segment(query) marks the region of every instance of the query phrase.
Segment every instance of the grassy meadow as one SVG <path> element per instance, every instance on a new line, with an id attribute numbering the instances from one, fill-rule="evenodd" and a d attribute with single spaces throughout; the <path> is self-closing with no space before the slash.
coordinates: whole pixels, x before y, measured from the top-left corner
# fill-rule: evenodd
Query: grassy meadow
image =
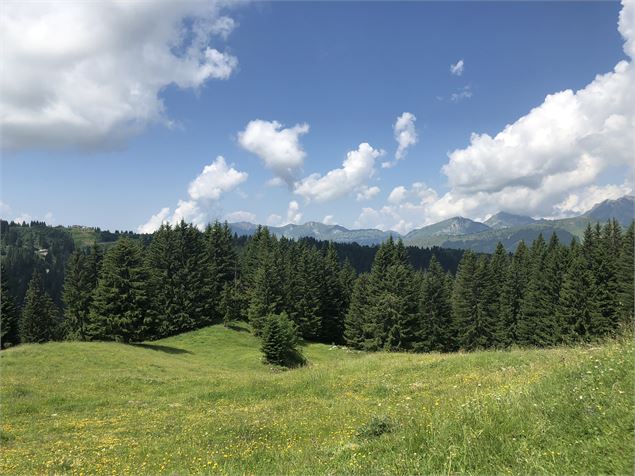
<path id="1" fill-rule="evenodd" d="M 602 345 L 542 350 L 493 351 L 464 354 L 367 354 L 319 344 L 309 344 L 302 348 L 311 365 L 286 372 L 262 364 L 258 341 L 246 329 L 216 326 L 143 345 L 68 342 L 21 346 L 1 352 L 1 474 L 304 474 L 539 473 L 634 474 L 633 338 L 622 338 Z"/>

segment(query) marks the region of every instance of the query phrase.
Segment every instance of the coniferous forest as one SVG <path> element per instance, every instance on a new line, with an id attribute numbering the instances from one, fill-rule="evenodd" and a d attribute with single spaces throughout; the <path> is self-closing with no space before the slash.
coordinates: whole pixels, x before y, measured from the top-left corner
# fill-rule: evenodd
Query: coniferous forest
<path id="1" fill-rule="evenodd" d="M 227 224 L 213 223 L 202 232 L 184 221 L 173 227 L 165 224 L 150 238 L 123 234 L 109 247 L 94 246 L 72 251 L 65 261 L 60 303 L 56 303 L 45 283 L 50 270 L 34 266 L 21 307 L 7 284 L 11 277 L 2 280 L 2 345 L 65 339 L 133 342 L 158 339 L 218 323 L 248 321 L 255 335 L 279 333 L 279 328 L 291 329 L 304 340 L 344 345 L 367 351 L 443 352 L 519 346 L 553 346 L 597 339 L 616 333 L 622 324 L 633 321 L 633 224 L 624 231 L 616 221 L 587 228 L 582 242 L 560 243 L 555 235 L 526 244 L 521 242 L 511 255 L 500 244 L 492 255 L 463 252 L 455 272 L 451 263 L 456 254 L 432 253 L 424 270 L 413 267 L 411 250 L 390 239 L 375 250 L 369 272 L 359 272 L 333 243 L 276 238 L 263 226 L 250 239 L 233 236 Z"/>

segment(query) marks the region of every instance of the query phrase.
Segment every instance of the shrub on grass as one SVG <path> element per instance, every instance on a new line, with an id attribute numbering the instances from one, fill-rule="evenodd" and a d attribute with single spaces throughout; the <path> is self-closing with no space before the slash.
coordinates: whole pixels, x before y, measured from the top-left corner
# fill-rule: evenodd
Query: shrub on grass
<path id="1" fill-rule="evenodd" d="M 363 438 L 373 438 L 378 437 L 386 433 L 390 433 L 394 428 L 394 424 L 391 418 L 387 416 L 373 416 L 370 421 L 358 428 L 357 436 Z"/>
<path id="2" fill-rule="evenodd" d="M 297 348 L 298 340 L 298 332 L 296 324 L 288 318 L 287 314 L 283 312 L 280 314 L 271 314 L 266 317 L 262 335 L 262 344 L 261 349 L 264 355 L 264 359 L 267 363 L 287 367 L 293 367 L 305 364 L 305 359 Z"/>

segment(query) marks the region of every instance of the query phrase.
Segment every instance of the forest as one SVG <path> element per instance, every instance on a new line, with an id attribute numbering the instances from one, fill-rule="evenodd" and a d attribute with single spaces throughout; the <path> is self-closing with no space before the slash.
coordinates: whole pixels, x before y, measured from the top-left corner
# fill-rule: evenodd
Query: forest
<path id="1" fill-rule="evenodd" d="M 272 316 L 285 316 L 303 340 L 345 345 L 367 351 L 441 352 L 522 346 L 549 346 L 597 339 L 613 334 L 633 316 L 633 267 L 634 225 L 625 230 L 615 221 L 588 227 L 581 242 L 560 243 L 554 234 L 546 241 L 541 235 L 531 244 L 520 243 L 511 255 L 500 244 L 492 255 L 436 249 L 416 251 L 390 239 L 377 248 L 302 240 L 277 239 L 263 226 L 251 237 L 236 238 L 226 224 L 212 223 L 202 232 L 190 224 L 164 225 L 151 236 L 122 233 L 107 246 L 78 247 L 51 228 L 38 223 L 27 226 L 29 234 L 14 233 L 3 245 L 2 294 L 2 345 L 67 339 L 133 342 L 158 339 L 215 324 L 247 321 L 258 336 Z M 18 242 L 33 238 L 38 227 L 49 233 L 45 257 L 33 250 L 33 243 L 20 247 Z M 25 286 L 23 302 L 19 297 L 18 286 Z M 2 223 L 8 229 L 19 225 Z"/>

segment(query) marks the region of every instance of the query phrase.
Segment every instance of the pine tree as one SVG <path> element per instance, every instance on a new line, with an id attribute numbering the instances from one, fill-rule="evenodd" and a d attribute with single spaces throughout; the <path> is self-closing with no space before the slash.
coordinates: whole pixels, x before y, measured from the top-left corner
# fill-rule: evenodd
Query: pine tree
<path id="1" fill-rule="evenodd" d="M 240 320 L 241 316 L 241 302 L 240 285 L 237 280 L 232 283 L 228 282 L 224 284 L 223 290 L 221 292 L 219 311 L 223 321 L 223 324 L 227 327 L 233 322 Z"/>
<path id="2" fill-rule="evenodd" d="M 231 283 L 238 277 L 237 257 L 233 245 L 231 232 L 226 221 L 222 226 L 217 220 L 213 225 L 207 227 L 205 234 L 205 238 L 208 268 L 207 270 L 209 282 L 209 295 L 208 299 L 211 300 L 212 313 L 216 316 L 222 316 L 223 312 L 220 310 L 221 294 L 226 284 Z"/>
<path id="3" fill-rule="evenodd" d="M 268 252 L 264 250 L 265 256 L 260 266 L 256 269 L 250 294 L 248 312 L 249 321 L 252 326 L 255 335 L 260 335 L 263 330 L 266 318 L 270 314 L 276 314 L 281 313 L 284 302 L 283 286 L 281 280 L 282 271 L 279 257 L 277 252 L 272 251 Z"/>
<path id="4" fill-rule="evenodd" d="M 64 283 L 63 299 L 66 306 L 65 311 L 65 319 L 68 335 L 69 337 L 81 340 L 86 340 L 90 309 L 94 288 L 92 263 L 83 251 L 77 249 L 70 257 L 67 266 Z"/>
<path id="5" fill-rule="evenodd" d="M 124 237 L 119 239 L 113 247 L 109 249 L 104 258 L 97 286 L 94 293 L 91 314 L 92 331 L 97 338 L 127 342 L 144 339 L 148 330 L 153 328 L 153 315 L 149 305 L 149 300 L 147 291 L 148 273 L 144 260 L 143 251 L 139 242 Z"/>
<path id="6" fill-rule="evenodd" d="M 590 340 L 593 331 L 592 326 L 592 321 L 597 312 L 594 298 L 595 280 L 593 275 L 579 246 L 574 242 L 570 248 L 569 264 L 564 276 L 556 312 L 561 331 L 563 342 L 570 343 L 582 340 Z"/>
<path id="7" fill-rule="evenodd" d="M 342 291 L 342 307 L 344 315 L 346 315 L 350 305 L 353 290 L 357 276 L 356 272 L 349 260 L 346 259 L 341 269 L 339 278 Z"/>
<path id="8" fill-rule="evenodd" d="M 368 284 L 369 280 L 369 274 L 365 273 L 359 276 L 355 282 L 351 295 L 350 302 L 344 323 L 344 337 L 347 345 L 359 349 L 364 348 L 364 343 L 367 337 L 366 332 L 369 302 Z"/>
<path id="9" fill-rule="evenodd" d="M 0 271 L 0 284 L 1 288 L 0 297 L 0 303 L 1 307 L 0 314 L 0 344 L 2 349 L 19 343 L 18 327 L 19 315 L 18 310 L 15 305 L 13 297 L 10 293 L 8 285 L 7 277 L 3 264 Z"/>
<path id="10" fill-rule="evenodd" d="M 632 325 L 634 314 L 634 296 L 635 292 L 634 279 L 634 272 L 635 222 L 632 222 L 623 237 L 621 246 L 618 273 L 618 298 L 620 317 L 622 321 Z"/>
<path id="11" fill-rule="evenodd" d="M 614 331 L 617 327 L 620 312 L 618 275 L 619 267 L 619 251 L 621 247 L 621 236 L 615 236 L 613 227 L 608 223 L 600 230 L 599 223 L 595 230 L 592 255 L 595 259 L 591 263 L 591 270 L 595 280 L 595 313 L 591 322 L 592 329 L 591 333 L 596 336 L 604 336 Z"/>
<path id="12" fill-rule="evenodd" d="M 40 343 L 56 339 L 60 337 L 60 327 L 61 323 L 58 310 L 55 306 L 51 298 L 45 290 L 42 277 L 38 271 L 34 271 L 28 286 L 22 311 L 19 323 L 19 329 L 20 341 L 23 343 Z"/>
<path id="13" fill-rule="evenodd" d="M 476 255 L 471 251 L 467 250 L 464 254 L 458 266 L 453 292 L 452 301 L 452 320 L 454 325 L 457 338 L 456 344 L 459 348 L 468 349 L 475 347 L 477 332 L 474 319 L 477 314 L 478 298 L 476 277 L 478 268 Z"/>
<path id="14" fill-rule="evenodd" d="M 323 261 L 321 285 L 321 307 L 320 311 L 322 318 L 320 333 L 320 340 L 326 343 L 341 343 L 343 338 L 344 316 L 345 313 L 344 292 L 340 278 L 341 271 L 336 251 L 332 241 L 328 246 L 326 254 L 322 261 Z"/>
<path id="15" fill-rule="evenodd" d="M 547 246 L 541 233 L 533 243 L 530 251 L 527 288 L 521 305 L 521 309 L 516 329 L 518 341 L 521 345 L 550 346 L 555 343 L 557 336 L 557 322 L 547 286 L 546 271 Z"/>
<path id="16" fill-rule="evenodd" d="M 501 292 L 501 325 L 503 337 L 501 342 L 505 346 L 509 346 L 518 342 L 517 331 L 517 325 L 521 311 L 521 306 L 526 291 L 528 270 L 528 250 L 524 242 L 520 241 L 509 266 L 503 284 Z"/>
<path id="17" fill-rule="evenodd" d="M 444 272 L 435 256 L 433 255 L 423 280 L 419 302 L 419 309 L 420 329 L 417 337 L 416 350 L 425 352 L 434 351 L 444 352 L 452 350 L 454 338 L 452 331 L 452 323 L 451 290 L 448 286 L 446 273 Z"/>
<path id="18" fill-rule="evenodd" d="M 262 344 L 261 348 L 266 362 L 276 365 L 285 366 L 293 366 L 300 363 L 304 363 L 304 359 L 297 349 L 298 337 L 298 333 L 296 325 L 289 319 L 285 312 L 278 314 L 271 314 L 266 317 L 264 324 L 262 335 Z"/>

